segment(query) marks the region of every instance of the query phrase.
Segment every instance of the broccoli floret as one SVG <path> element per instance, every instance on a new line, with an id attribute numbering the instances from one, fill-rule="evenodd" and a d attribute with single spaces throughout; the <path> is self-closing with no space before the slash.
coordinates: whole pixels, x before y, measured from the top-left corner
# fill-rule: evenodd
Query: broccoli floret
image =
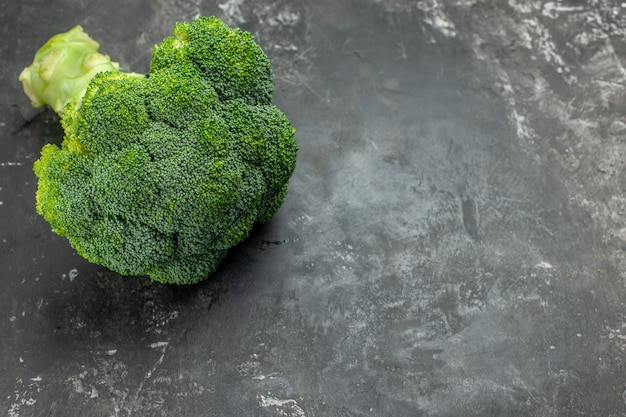
<path id="1" fill-rule="evenodd" d="M 208 79 L 221 100 L 241 99 L 250 104 L 271 104 L 273 92 L 270 61 L 254 41 L 250 33 L 230 28 L 217 18 L 203 20 L 203 25 L 183 23 L 177 24 L 173 32 L 174 36 L 166 39 L 154 49 L 150 68 L 151 72 L 183 62 L 201 71 L 204 77 Z"/>
<path id="2" fill-rule="evenodd" d="M 218 19 L 201 17 L 191 23 L 177 23 L 172 36 L 155 47 L 149 74 L 124 73 L 104 55 L 98 60 L 109 63 L 98 70 L 89 67 L 77 76 L 72 60 L 85 61 L 85 54 L 97 54 L 98 45 L 78 27 L 65 34 L 54 36 L 38 53 L 32 66 L 21 74 L 27 93 L 35 105 L 50 104 L 60 115 L 65 134 L 62 145 L 46 144 L 33 168 L 39 180 L 36 198 L 37 210 L 59 235 L 65 236 L 81 256 L 125 275 L 147 275 L 159 282 L 178 284 L 196 283 L 211 275 L 230 248 L 243 240 L 256 222 L 264 222 L 273 217 L 285 198 L 289 179 L 295 168 L 297 148 L 294 128 L 283 112 L 271 104 L 273 90 L 269 60 L 248 32 L 230 28 Z M 64 72 L 75 85 L 69 90 L 65 88 Z M 79 51 L 75 51 L 74 36 L 83 39 Z M 52 71 L 55 77 L 42 77 Z"/>

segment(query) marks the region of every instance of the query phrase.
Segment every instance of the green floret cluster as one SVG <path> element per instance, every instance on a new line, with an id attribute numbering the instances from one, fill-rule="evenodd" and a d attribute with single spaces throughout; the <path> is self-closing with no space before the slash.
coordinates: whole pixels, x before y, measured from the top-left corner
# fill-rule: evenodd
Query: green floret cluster
<path id="1" fill-rule="evenodd" d="M 248 33 L 230 28 L 216 18 L 200 18 L 191 23 L 177 23 L 172 36 L 155 47 L 149 74 L 142 76 L 111 70 L 96 73 L 90 80 L 82 96 L 72 97 L 61 111 L 65 136 L 61 146 L 45 145 L 34 169 L 38 177 L 37 210 L 52 226 L 56 233 L 66 237 L 79 254 L 94 263 L 103 265 L 124 275 L 148 275 L 156 281 L 178 284 L 195 283 L 211 275 L 228 250 L 246 237 L 255 223 L 269 220 L 282 204 L 296 160 L 295 129 L 283 112 L 271 104 L 273 92 L 270 61 Z"/>

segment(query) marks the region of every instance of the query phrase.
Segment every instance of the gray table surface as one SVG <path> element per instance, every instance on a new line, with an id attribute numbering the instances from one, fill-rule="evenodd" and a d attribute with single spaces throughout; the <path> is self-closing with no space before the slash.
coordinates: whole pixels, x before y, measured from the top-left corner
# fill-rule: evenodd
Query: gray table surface
<path id="1" fill-rule="evenodd" d="M 457 0 L 271 0 L 2 1 L 0 18 L 0 322 L 0 416 L 284 416 L 626 416 L 626 4 L 619 1 L 572 2 Z M 170 33 L 175 21 L 189 21 L 199 15 L 215 15 L 252 33 L 274 63 L 275 101 L 298 127 L 299 159 L 285 204 L 272 221 L 255 229 L 245 242 L 234 248 L 213 277 L 198 285 L 178 288 L 156 284 L 143 277 L 123 277 L 82 260 L 34 211 L 36 180 L 31 167 L 44 143 L 59 141 L 63 133 L 52 110 L 32 109 L 16 78 L 46 39 L 79 23 L 102 45 L 101 49 L 130 70 L 146 72 L 152 46 Z"/>

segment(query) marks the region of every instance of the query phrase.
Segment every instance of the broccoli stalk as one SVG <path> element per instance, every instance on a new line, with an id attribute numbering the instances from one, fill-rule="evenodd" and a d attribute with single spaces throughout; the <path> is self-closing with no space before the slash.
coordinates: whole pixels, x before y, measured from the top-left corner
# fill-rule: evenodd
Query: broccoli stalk
<path id="1" fill-rule="evenodd" d="M 111 61 L 110 57 L 98 52 L 99 44 L 83 31 L 82 26 L 78 25 L 67 32 L 58 34 L 49 39 L 39 50 L 36 54 L 33 63 L 22 71 L 19 77 L 23 84 L 24 90 L 35 108 L 48 104 L 59 115 L 63 115 L 63 109 L 68 102 L 75 100 L 74 105 L 78 106 L 91 80 L 96 73 L 108 71 L 119 72 L 120 68 L 119 63 Z M 128 73 L 129 76 L 143 77 L 142 74 Z"/>
<path id="2" fill-rule="evenodd" d="M 98 52 L 98 45 L 78 27 L 54 37 L 37 53 L 33 64 L 19 76 L 34 105 L 49 104 L 60 116 L 65 135 L 61 146 L 46 144 L 33 168 L 39 180 L 35 207 L 58 234 L 66 237 L 79 254 L 94 263 L 103 265 L 123 275 L 148 275 L 155 281 L 177 284 L 195 283 L 211 275 L 230 248 L 243 240 L 256 222 L 264 222 L 273 217 L 285 198 L 289 179 L 295 168 L 297 150 L 294 128 L 283 112 L 271 104 L 273 90 L 270 61 L 248 32 L 230 28 L 215 17 L 201 17 L 191 23 L 177 23 L 172 35 L 154 47 L 149 73 L 145 75 L 120 72 L 118 64 Z"/>

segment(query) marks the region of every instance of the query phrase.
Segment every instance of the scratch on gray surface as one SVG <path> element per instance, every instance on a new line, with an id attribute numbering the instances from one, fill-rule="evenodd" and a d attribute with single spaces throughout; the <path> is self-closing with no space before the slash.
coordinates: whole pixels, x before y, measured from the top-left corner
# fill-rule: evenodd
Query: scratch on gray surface
<path id="1" fill-rule="evenodd" d="M 218 5 L 218 6 L 222 11 L 227 19 L 228 24 L 231 25 L 235 23 L 240 24 L 246 23 L 242 13 L 240 7 L 246 0 L 227 0 L 226 2 Z"/>
<path id="2" fill-rule="evenodd" d="M 298 24 L 301 17 L 300 13 L 282 10 L 278 12 L 277 16 L 269 19 L 268 23 L 272 26 L 277 26 L 281 25 L 288 26 L 294 26 Z"/>
<path id="3" fill-rule="evenodd" d="M 25 407 L 33 407 L 37 402 L 36 395 L 42 391 L 41 383 L 43 379 L 39 376 L 36 376 L 25 382 L 21 377 L 16 378 L 16 382 L 13 391 L 13 395 L 8 398 L 11 402 L 7 411 L 9 417 L 19 417 L 21 411 L 23 411 Z"/>
<path id="4" fill-rule="evenodd" d="M 269 392 L 267 396 L 261 395 L 258 396 L 259 405 L 264 408 L 275 408 L 280 416 L 301 417 L 306 417 L 304 410 L 300 407 L 296 401 L 292 399 L 283 400 L 270 396 L 271 394 Z"/>
<path id="5" fill-rule="evenodd" d="M 128 417 L 130 417 L 136 408 L 145 383 L 148 382 L 156 370 L 160 367 L 164 360 L 169 342 L 155 342 L 148 347 L 155 349 L 161 349 L 161 354 L 153 366 L 145 374 L 138 387 L 131 404 L 129 405 L 128 412 Z"/>
<path id="6" fill-rule="evenodd" d="M 581 12 L 585 11 L 585 7 L 581 6 L 565 6 L 559 5 L 554 2 L 548 2 L 543 5 L 542 14 L 544 16 L 554 19 L 558 18 L 560 13 L 564 13 Z"/>
<path id="7" fill-rule="evenodd" d="M 463 223 L 466 230 L 469 235 L 473 240 L 477 241 L 479 240 L 478 223 L 478 214 L 476 206 L 474 200 L 469 197 L 463 197 L 461 200 L 461 204 Z"/>
<path id="8" fill-rule="evenodd" d="M 87 371 L 84 371 L 79 374 L 70 378 L 69 382 L 70 381 L 74 390 L 74 392 L 85 395 L 90 398 L 98 398 L 99 394 L 95 386 L 91 385 L 85 386 L 85 378 L 87 374 Z"/>
<path id="9" fill-rule="evenodd" d="M 61 276 L 62 280 L 65 280 L 69 278 L 69 281 L 72 282 L 78 277 L 78 270 L 75 268 L 73 268 L 69 270 L 67 274 L 65 273 L 64 272 Z"/>
<path id="10" fill-rule="evenodd" d="M 326 104 L 330 104 L 330 99 L 327 94 L 327 97 L 324 97 L 319 93 L 306 81 L 297 73 L 296 72 L 295 76 L 298 82 L 302 85 L 321 102 Z"/>
<path id="11" fill-rule="evenodd" d="M 425 23 L 446 37 L 456 37 L 457 33 L 456 28 L 452 20 L 447 15 L 445 11 L 445 6 L 437 0 L 423 0 L 416 3 L 416 7 L 420 10 L 425 13 L 424 22 Z M 432 43 L 436 41 L 431 38 Z"/>

